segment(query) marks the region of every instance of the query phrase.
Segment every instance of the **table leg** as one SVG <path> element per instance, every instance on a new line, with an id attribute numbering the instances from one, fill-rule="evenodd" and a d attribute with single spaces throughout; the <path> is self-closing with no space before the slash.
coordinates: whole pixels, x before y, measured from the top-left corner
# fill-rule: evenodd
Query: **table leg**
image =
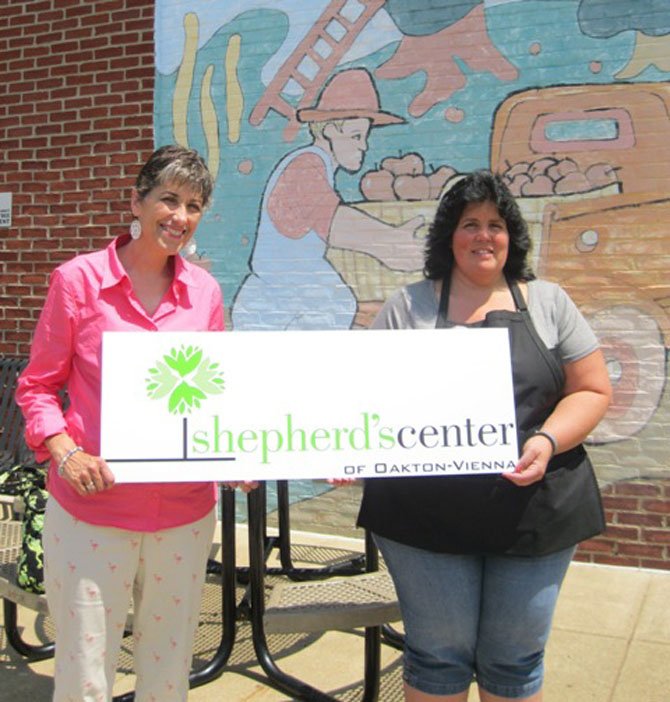
<path id="1" fill-rule="evenodd" d="M 16 603 L 8 599 L 3 599 L 4 617 L 4 627 L 6 636 L 9 643 L 16 652 L 32 661 L 38 661 L 53 657 L 55 648 L 55 644 L 52 642 L 41 644 L 29 644 L 21 637 L 18 621 L 18 608 Z"/>
<path id="2" fill-rule="evenodd" d="M 248 495 L 249 543 L 249 562 L 250 603 L 249 612 L 252 629 L 253 646 L 259 663 L 273 686 L 287 694 L 293 699 L 308 702 L 338 702 L 335 698 L 284 672 L 279 668 L 273 658 L 268 646 L 264 625 L 266 560 L 267 556 L 265 524 L 265 497 L 263 491 L 254 491 Z M 381 626 L 365 628 L 365 674 L 362 702 L 377 702 L 380 687 L 381 643 Z M 372 538 L 368 535 L 366 539 L 366 569 L 371 571 L 378 568 L 378 554 Z"/>
<path id="3" fill-rule="evenodd" d="M 294 565 L 291 552 L 290 517 L 289 484 L 287 480 L 280 480 L 276 482 L 277 490 L 278 512 L 278 534 L 276 544 L 278 549 L 281 566 L 280 573 L 295 581 L 301 581 L 326 578 L 335 575 L 355 575 L 365 572 L 365 557 L 361 555 L 331 566 L 299 568 Z"/>
<path id="4" fill-rule="evenodd" d="M 201 668 L 190 673 L 190 688 L 196 687 L 207 683 L 220 676 L 231 655 L 235 641 L 237 628 L 236 592 L 235 515 L 235 491 L 221 490 L 221 533 L 222 555 L 221 567 L 222 589 L 222 638 L 218 649 L 211 661 Z"/>
<path id="5" fill-rule="evenodd" d="M 285 673 L 278 668 L 269 650 L 265 634 L 263 620 L 265 605 L 265 591 L 264 582 L 266 563 L 264 518 L 265 510 L 265 497 L 262 491 L 254 491 L 248 494 L 250 581 L 250 615 L 254 648 L 258 661 L 273 685 L 297 700 L 309 700 L 315 702 L 336 702 L 334 698 L 321 692 L 301 681 Z"/>

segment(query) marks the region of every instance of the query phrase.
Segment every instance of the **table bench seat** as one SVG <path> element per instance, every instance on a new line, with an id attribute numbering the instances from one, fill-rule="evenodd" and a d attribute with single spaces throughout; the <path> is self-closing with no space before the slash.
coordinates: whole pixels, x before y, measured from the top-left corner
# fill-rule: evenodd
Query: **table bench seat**
<path id="1" fill-rule="evenodd" d="M 376 626 L 400 620 L 400 612 L 394 587 L 390 575 L 384 571 L 343 577 L 334 577 L 323 580 L 303 582 L 280 582 L 273 587 L 264 614 L 265 629 L 267 633 L 317 632 L 327 630 L 349 630 L 354 628 Z"/>

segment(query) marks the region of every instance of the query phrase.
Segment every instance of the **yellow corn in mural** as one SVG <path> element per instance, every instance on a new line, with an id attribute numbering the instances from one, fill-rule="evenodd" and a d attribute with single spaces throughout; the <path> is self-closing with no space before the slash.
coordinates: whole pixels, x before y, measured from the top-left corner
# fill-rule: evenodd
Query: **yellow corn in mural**
<path id="1" fill-rule="evenodd" d="M 226 99 L 228 130 L 228 138 L 231 143 L 235 143 L 239 141 L 240 135 L 241 119 L 244 105 L 244 100 L 240 84 L 237 75 L 237 67 L 240 55 L 241 39 L 240 34 L 236 34 L 230 37 L 226 53 L 225 61 L 226 83 Z"/>
<path id="2" fill-rule="evenodd" d="M 188 13 L 184 18 L 185 42 L 183 59 L 178 71 L 173 100 L 173 129 L 175 142 L 184 146 L 188 146 L 187 124 L 187 117 L 189 98 L 192 86 L 198 40 L 198 19 L 196 13 Z"/>

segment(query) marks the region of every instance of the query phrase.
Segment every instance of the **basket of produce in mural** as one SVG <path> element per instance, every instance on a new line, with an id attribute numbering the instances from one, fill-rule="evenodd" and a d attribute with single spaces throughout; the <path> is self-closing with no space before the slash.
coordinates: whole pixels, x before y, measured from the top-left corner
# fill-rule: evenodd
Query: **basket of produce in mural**
<path id="1" fill-rule="evenodd" d="M 425 224 L 418 229 L 416 235 L 417 246 L 422 246 L 441 196 L 463 176 L 446 164 L 428 172 L 423 158 L 414 152 L 398 158 L 390 157 L 383 159 L 378 170 L 369 171 L 361 177 L 360 188 L 366 199 L 351 205 L 395 227 L 419 215 L 425 219 Z M 533 245 L 531 264 L 536 268 L 541 252 L 543 219 L 546 206 L 555 202 L 579 201 L 620 192 L 615 169 L 603 164 L 597 164 L 583 172 L 575 162 L 568 158 L 543 158 L 532 162 L 525 161 L 508 165 L 502 174 L 517 200 L 528 225 Z M 422 278 L 422 270 L 404 271 L 393 270 L 371 255 L 350 250 L 330 247 L 327 254 L 328 259 L 352 290 L 359 302 L 384 301 L 394 290 Z"/>

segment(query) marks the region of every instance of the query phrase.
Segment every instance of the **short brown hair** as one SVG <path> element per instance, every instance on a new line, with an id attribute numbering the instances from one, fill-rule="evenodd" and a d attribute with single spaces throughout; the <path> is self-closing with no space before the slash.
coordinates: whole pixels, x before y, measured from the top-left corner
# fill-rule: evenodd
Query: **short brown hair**
<path id="1" fill-rule="evenodd" d="M 211 199 L 214 183 L 213 179 L 204 160 L 197 151 L 177 145 L 165 145 L 153 152 L 142 167 L 134 185 L 141 200 L 156 186 L 171 183 L 188 186 L 202 198 L 203 207 L 207 207 Z"/>

